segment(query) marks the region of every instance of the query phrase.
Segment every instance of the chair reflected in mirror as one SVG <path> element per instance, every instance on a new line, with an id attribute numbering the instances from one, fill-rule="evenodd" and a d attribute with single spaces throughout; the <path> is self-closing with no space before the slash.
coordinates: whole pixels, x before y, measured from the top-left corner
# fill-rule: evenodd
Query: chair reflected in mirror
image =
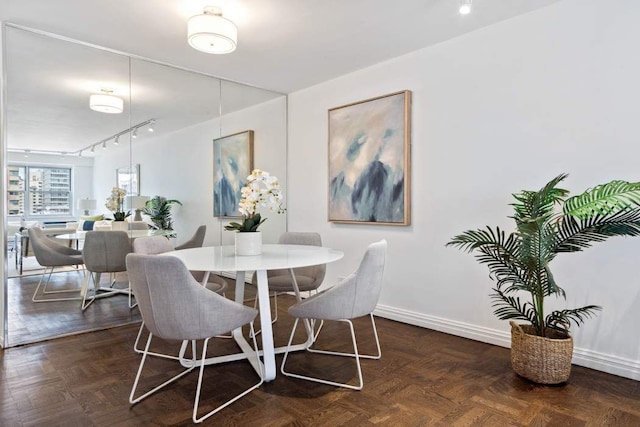
<path id="1" fill-rule="evenodd" d="M 43 298 L 43 296 L 80 292 L 80 288 L 74 289 L 52 290 L 47 289 L 52 274 L 56 267 L 65 267 L 72 266 L 77 267 L 83 265 L 83 261 L 82 252 L 56 242 L 45 234 L 43 230 L 38 227 L 33 227 L 28 229 L 29 241 L 37 261 L 41 266 L 45 267 L 45 271 L 41 277 L 32 297 L 32 302 L 49 302 L 58 301 L 81 300 L 80 296 L 76 297 L 56 298 Z M 44 280 L 41 297 L 38 295 Z"/>

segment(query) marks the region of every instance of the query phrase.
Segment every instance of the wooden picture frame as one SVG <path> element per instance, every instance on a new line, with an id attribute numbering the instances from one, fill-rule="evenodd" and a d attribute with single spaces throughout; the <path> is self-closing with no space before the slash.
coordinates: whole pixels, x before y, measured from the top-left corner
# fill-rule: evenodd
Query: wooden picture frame
<path id="1" fill-rule="evenodd" d="M 352 223 L 408 226 L 410 222 L 410 119 L 411 92 L 406 90 L 329 109 L 328 114 L 329 191 L 328 198 L 328 221 L 338 223 Z"/>
<path id="2" fill-rule="evenodd" d="M 214 165 L 213 190 L 213 217 L 230 218 L 236 218 L 242 216 L 238 210 L 238 203 L 241 197 L 241 188 L 245 185 L 247 178 L 253 169 L 253 152 L 254 130 L 248 130 L 219 138 L 213 140 L 213 161 Z"/>
<path id="3" fill-rule="evenodd" d="M 131 167 L 124 167 L 116 169 L 116 186 L 123 189 L 127 192 L 127 196 L 136 196 L 140 195 L 140 164 L 136 164 Z"/>

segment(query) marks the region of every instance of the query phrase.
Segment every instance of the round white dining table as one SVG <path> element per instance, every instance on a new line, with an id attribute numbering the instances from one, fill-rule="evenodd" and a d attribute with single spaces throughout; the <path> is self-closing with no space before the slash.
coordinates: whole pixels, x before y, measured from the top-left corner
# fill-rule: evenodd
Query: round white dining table
<path id="1" fill-rule="evenodd" d="M 194 248 L 168 252 L 160 255 L 167 256 L 173 256 L 183 261 L 187 268 L 192 271 L 223 271 L 236 273 L 236 280 L 235 301 L 242 304 L 244 300 L 245 273 L 249 271 L 256 271 L 259 309 L 262 330 L 261 334 L 263 363 L 251 357 L 253 350 L 242 334 L 241 328 L 234 331 L 233 335 L 242 352 L 235 355 L 214 357 L 206 361 L 210 364 L 248 358 L 258 373 L 264 368 L 265 381 L 271 381 L 276 377 L 275 354 L 284 352 L 285 347 L 274 348 L 267 274 L 267 270 L 280 269 L 288 269 L 296 283 L 292 268 L 295 268 L 330 263 L 339 260 L 344 256 L 344 252 L 324 247 L 298 245 L 264 244 L 260 255 L 248 256 L 236 256 L 234 246 L 221 246 Z M 183 364 L 187 365 L 191 360 L 184 360 Z M 299 349 L 305 348 L 306 343 L 301 345 Z"/>
<path id="2" fill-rule="evenodd" d="M 121 230 L 126 232 L 131 238 L 136 239 L 134 238 L 148 237 L 158 235 L 167 236 L 175 233 L 175 231 L 165 230 L 154 230 L 150 229 L 148 230 Z M 80 230 L 73 233 L 64 234 L 56 235 L 55 238 L 65 240 L 84 240 L 88 232 L 92 232 L 91 230 L 87 231 Z"/>

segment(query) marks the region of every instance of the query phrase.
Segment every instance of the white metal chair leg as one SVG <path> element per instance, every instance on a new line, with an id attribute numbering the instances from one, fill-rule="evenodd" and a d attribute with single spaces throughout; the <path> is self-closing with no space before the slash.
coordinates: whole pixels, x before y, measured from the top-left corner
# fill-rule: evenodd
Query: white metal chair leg
<path id="1" fill-rule="evenodd" d="M 42 288 L 42 294 L 46 295 L 64 293 L 79 292 L 81 289 L 68 289 L 51 291 L 47 291 L 47 286 L 49 283 L 50 279 L 55 267 L 45 267 L 45 271 L 41 277 L 32 297 L 32 302 L 43 302 L 66 301 L 77 301 L 81 299 L 81 297 L 57 298 L 37 298 L 37 295 L 44 280 L 45 276 L 47 277 L 43 287 Z"/>
<path id="2" fill-rule="evenodd" d="M 153 335 L 150 333 L 144 350 L 143 355 L 132 389 L 129 400 L 131 404 L 137 403 L 159 390 L 190 372 L 195 368 L 195 366 L 188 368 L 177 375 L 171 378 L 158 386 L 138 397 L 134 399 L 134 395 L 141 375 L 146 358 L 149 354 L 148 351 L 151 341 Z M 183 351 L 181 348 L 181 354 Z"/>
<path id="3" fill-rule="evenodd" d="M 300 318 L 296 318 L 283 359 L 281 366 L 281 371 L 283 375 L 296 378 L 320 383 L 340 387 L 356 390 L 361 390 L 363 386 L 363 381 L 361 367 L 353 325 L 351 321 L 346 319 L 340 320 L 339 321 L 347 323 L 349 325 L 354 351 L 354 353 L 349 355 L 355 357 L 358 376 L 358 385 L 353 385 L 344 383 L 340 383 L 319 378 L 306 376 L 290 372 L 285 371 L 285 366 L 291 346 L 292 341 Z M 326 353 L 330 355 L 334 353 Z"/>
<path id="4" fill-rule="evenodd" d="M 131 297 L 132 293 L 129 284 L 129 289 L 125 289 L 113 288 L 113 281 L 108 288 L 101 288 L 100 284 L 102 272 L 92 272 L 87 270 L 84 283 L 81 292 L 81 301 L 82 299 L 81 308 L 83 312 L 85 310 L 97 299 L 108 297 L 118 294 L 129 294 L 129 307 L 134 308 L 138 304 L 131 305 Z M 93 294 L 90 298 L 87 297 L 91 283 L 93 283 Z M 98 293 L 102 290 L 105 293 Z M 111 282 L 111 275 L 110 280 Z"/>
<path id="5" fill-rule="evenodd" d="M 141 336 L 144 329 L 144 321 L 141 324 L 133 347 L 135 352 L 139 354 L 143 354 L 145 350 L 138 347 Z M 179 356 L 175 356 L 163 353 L 159 353 L 150 351 L 147 351 L 147 355 L 157 357 L 174 360 L 181 360 Z M 195 350 L 192 354 L 193 359 L 195 362 Z"/>
<path id="6" fill-rule="evenodd" d="M 260 379 L 258 383 L 252 386 L 206 414 L 198 418 L 197 413 L 200 397 L 203 373 L 204 369 L 207 349 L 210 338 L 206 338 L 204 342 L 199 372 L 198 382 L 195 399 L 192 418 L 195 423 L 200 423 L 244 396 L 262 385 L 265 375 L 264 370 L 262 367 L 259 375 Z M 250 325 L 251 330 L 250 333 L 252 337 L 256 358 L 259 358 L 259 356 L 255 334 L 253 330 L 253 321 Z"/>
<path id="7" fill-rule="evenodd" d="M 377 349 L 377 354 L 374 355 L 358 354 L 358 358 L 373 359 L 381 359 L 381 349 L 373 315 L 374 314 L 369 314 L 372 325 L 374 335 Z M 357 355 L 350 353 L 335 352 L 331 351 L 314 349 L 310 347 L 306 350 L 313 353 L 316 353 L 332 355 L 348 357 L 354 357 Z M 314 338 L 313 343 L 316 339 L 320 331 L 319 329 Z"/>

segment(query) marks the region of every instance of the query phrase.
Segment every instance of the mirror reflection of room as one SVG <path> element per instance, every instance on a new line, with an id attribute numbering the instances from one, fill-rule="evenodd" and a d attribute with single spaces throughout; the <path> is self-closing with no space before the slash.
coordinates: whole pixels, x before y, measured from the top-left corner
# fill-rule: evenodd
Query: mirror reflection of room
<path id="1" fill-rule="evenodd" d="M 256 158 L 261 166 L 285 178 L 286 136 L 285 97 L 279 94 L 152 62 L 8 24 L 6 28 L 7 134 L 7 213 L 5 221 L 8 276 L 4 281 L 9 309 L 6 319 L 8 333 L 5 344 L 12 346 L 67 334 L 139 322 L 139 310 L 132 307 L 124 293 L 103 299 L 82 310 L 82 289 L 88 276 L 84 264 L 74 263 L 73 257 L 81 257 L 87 231 L 126 230 L 131 238 L 153 233 L 169 236 L 173 246 L 186 242 L 200 225 L 207 225 L 204 245 L 229 244 L 229 233 L 222 233 L 230 218 L 215 217 L 213 213 L 213 191 L 207 189 L 213 175 L 213 139 L 247 129 L 256 132 Z M 45 256 L 38 261 L 31 235 L 40 230 L 48 243 L 63 248 L 69 258 L 52 267 Z M 127 289 L 127 272 L 102 273 L 100 285 Z M 273 243 L 286 226 L 286 214 L 273 218 L 264 239 Z M 155 216 L 159 202 L 170 202 L 169 217 L 164 221 Z"/>

